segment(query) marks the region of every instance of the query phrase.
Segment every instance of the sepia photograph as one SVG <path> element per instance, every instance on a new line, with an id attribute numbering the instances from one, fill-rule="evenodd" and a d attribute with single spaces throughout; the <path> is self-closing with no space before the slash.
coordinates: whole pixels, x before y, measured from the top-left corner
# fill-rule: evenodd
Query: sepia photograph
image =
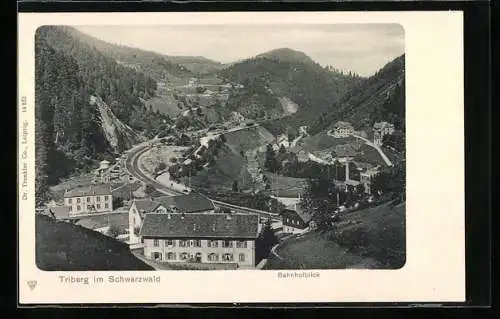
<path id="1" fill-rule="evenodd" d="M 143 270 L 328 269 L 351 268 L 397 269 L 405 264 L 405 78 L 404 29 L 398 24 L 333 24 L 317 26 L 283 27 L 246 25 L 229 28 L 222 26 L 41 26 L 35 37 L 36 187 L 37 215 L 36 228 L 36 263 L 42 270 Z"/>
<path id="2" fill-rule="evenodd" d="M 323 12 L 201 13 L 82 13 L 24 14 L 19 17 L 19 181 L 19 284 L 22 303 L 155 303 L 336 302 L 464 300 L 464 282 L 463 71 L 462 42 L 461 13 L 417 12 Z"/>

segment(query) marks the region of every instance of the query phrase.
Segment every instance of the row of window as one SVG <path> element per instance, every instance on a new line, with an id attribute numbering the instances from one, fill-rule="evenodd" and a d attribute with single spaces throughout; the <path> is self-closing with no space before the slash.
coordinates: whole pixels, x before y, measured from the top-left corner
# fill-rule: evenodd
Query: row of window
<path id="1" fill-rule="evenodd" d="M 286 218 L 286 222 L 289 223 L 298 225 L 301 223 L 297 220 L 293 220 L 293 219 Z"/>
<path id="2" fill-rule="evenodd" d="M 228 262 L 234 261 L 234 257 L 232 253 L 225 253 L 220 255 L 216 253 L 207 253 L 207 260 L 213 262 L 218 262 L 219 260 L 223 261 Z M 179 253 L 178 257 L 177 254 L 173 252 L 166 253 L 166 260 L 177 260 L 177 256 L 179 260 L 190 260 L 190 255 L 187 252 Z M 196 262 L 201 262 L 202 258 L 202 253 L 198 252 L 193 256 L 191 256 Z M 151 252 L 151 258 L 156 259 L 161 259 L 161 253 L 155 252 Z M 239 253 L 238 258 L 239 262 L 244 262 L 246 258 L 244 253 Z"/>
<path id="3" fill-rule="evenodd" d="M 178 242 L 179 247 L 201 247 L 201 240 L 165 240 L 165 245 L 171 247 L 175 247 L 177 242 Z M 234 241 L 222 240 L 220 242 L 221 247 L 226 248 L 232 248 Z M 219 240 L 207 240 L 207 247 L 215 248 L 219 247 Z M 247 248 L 247 241 L 235 241 L 236 248 Z M 153 239 L 153 247 L 160 247 L 160 239 Z"/>
<path id="4" fill-rule="evenodd" d="M 76 208 L 76 210 L 77 212 L 82 210 L 82 209 L 81 205 L 77 205 Z M 87 205 L 87 209 L 88 211 L 93 210 L 93 205 Z M 96 209 L 101 209 L 101 204 L 96 204 Z M 107 203 L 105 203 L 104 206 L 104 208 L 109 208 L 109 204 Z M 69 211 L 72 211 L 73 206 L 68 206 Z"/>
<path id="5" fill-rule="evenodd" d="M 76 198 L 76 202 L 77 204 L 82 202 L 83 198 Z M 105 195 L 104 197 L 103 195 L 104 201 L 108 201 L 110 196 L 109 195 Z M 96 201 L 99 202 L 101 201 L 101 196 L 93 196 L 96 197 Z M 91 202 L 91 198 L 93 197 L 86 197 L 86 202 L 89 203 Z M 73 198 L 69 198 L 68 200 L 68 204 L 72 204 L 73 202 Z"/>

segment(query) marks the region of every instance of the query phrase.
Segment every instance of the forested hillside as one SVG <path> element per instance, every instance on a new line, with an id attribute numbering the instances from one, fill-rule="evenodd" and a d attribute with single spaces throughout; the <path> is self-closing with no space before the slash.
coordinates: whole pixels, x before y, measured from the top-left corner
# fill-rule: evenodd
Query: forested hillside
<path id="1" fill-rule="evenodd" d="M 293 117 L 298 119 L 297 123 L 305 125 L 319 114 L 331 108 L 332 104 L 339 100 L 353 85 L 361 80 L 359 76 L 339 73 L 327 68 L 322 67 L 303 53 L 288 49 L 278 49 L 235 64 L 220 72 L 221 77 L 244 85 L 247 91 L 259 92 L 268 87 L 275 97 L 287 97 L 299 106 L 298 112 Z M 231 107 L 230 100 L 227 107 Z M 275 105 L 272 100 L 270 105 Z"/>
<path id="2" fill-rule="evenodd" d="M 200 74 L 212 72 L 219 70 L 223 65 L 218 62 L 210 60 L 204 57 L 169 56 L 154 52 L 126 46 L 109 43 L 95 38 L 70 27 L 64 28 L 73 36 L 95 48 L 99 51 L 129 67 L 133 67 L 148 74 L 157 80 L 164 80 L 170 82 L 174 82 L 183 81 L 189 78 Z"/>
<path id="3" fill-rule="evenodd" d="M 35 95 L 36 129 L 36 177 L 37 197 L 41 198 L 49 185 L 56 183 L 63 177 L 78 169 L 87 169 L 97 161 L 112 157 L 114 152 L 124 151 L 111 146 L 102 127 L 101 114 L 96 106 L 90 104 L 90 95 L 98 96 L 108 105 L 119 120 L 135 129 L 143 131 L 152 136 L 159 126 L 166 123 L 169 119 L 145 108 L 140 99 L 153 94 L 156 88 L 155 81 L 141 73 L 131 69 L 120 66 L 112 59 L 103 55 L 96 50 L 73 38 L 61 27 L 45 26 L 38 29 L 35 40 Z M 127 146 L 119 141 L 118 145 Z"/>
<path id="4" fill-rule="evenodd" d="M 338 101 L 332 104 L 330 111 L 324 112 L 320 115 L 311 127 L 310 133 L 314 134 L 323 130 L 329 127 L 339 120 L 351 122 L 356 128 L 367 128 L 372 127 L 373 123 L 379 121 L 387 121 L 395 124 L 397 129 L 404 131 L 405 125 L 405 57 L 403 55 L 390 62 L 369 78 L 353 86 L 353 88 Z"/>

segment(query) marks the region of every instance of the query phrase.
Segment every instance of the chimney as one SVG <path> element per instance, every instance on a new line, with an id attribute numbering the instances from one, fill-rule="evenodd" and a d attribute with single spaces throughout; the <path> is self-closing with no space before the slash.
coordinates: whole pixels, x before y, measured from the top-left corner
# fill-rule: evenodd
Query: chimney
<path id="1" fill-rule="evenodd" d="M 349 162 L 350 161 L 346 160 L 346 173 L 345 173 L 346 175 L 345 180 L 348 181 L 349 179 Z"/>
<path id="2" fill-rule="evenodd" d="M 181 219 L 184 219 L 185 215 L 185 213 L 182 213 L 181 215 Z"/>

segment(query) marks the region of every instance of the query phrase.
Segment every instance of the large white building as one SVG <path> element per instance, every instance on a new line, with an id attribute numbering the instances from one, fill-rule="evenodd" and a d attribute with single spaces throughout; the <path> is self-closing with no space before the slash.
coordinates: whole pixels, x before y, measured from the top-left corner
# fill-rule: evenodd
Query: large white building
<path id="1" fill-rule="evenodd" d="M 395 129 L 393 124 L 386 122 L 379 122 L 375 123 L 373 128 L 374 132 L 374 143 L 377 145 L 382 145 L 384 136 L 393 133 Z"/>
<path id="2" fill-rule="evenodd" d="M 113 198 L 110 185 L 91 185 L 89 186 L 76 188 L 65 192 L 64 197 L 64 205 L 67 211 L 69 217 L 85 214 L 108 212 L 113 210 Z"/>
<path id="3" fill-rule="evenodd" d="M 259 233 L 259 215 L 251 214 L 221 213 L 168 213 L 154 213 L 146 214 L 140 231 L 140 235 L 144 244 L 144 256 L 158 262 L 183 263 L 230 264 L 238 268 L 255 268 L 255 242 Z"/>

